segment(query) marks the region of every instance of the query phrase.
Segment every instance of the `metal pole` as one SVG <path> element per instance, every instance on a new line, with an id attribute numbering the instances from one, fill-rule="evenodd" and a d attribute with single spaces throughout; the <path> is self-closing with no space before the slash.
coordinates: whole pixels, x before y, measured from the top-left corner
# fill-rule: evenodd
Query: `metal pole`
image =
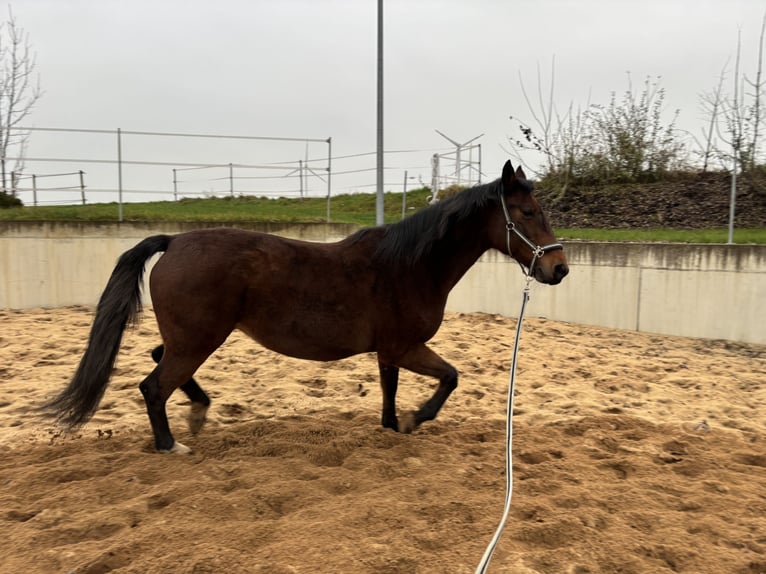
<path id="1" fill-rule="evenodd" d="M 32 177 L 33 197 L 33 204 L 36 208 L 37 204 L 37 194 L 36 179 L 36 175 L 33 174 Z"/>
<path id="2" fill-rule="evenodd" d="M 177 194 L 177 172 L 176 168 L 172 168 L 173 174 L 173 189 L 174 201 L 178 201 Z"/>
<path id="3" fill-rule="evenodd" d="M 482 160 L 481 145 L 479 142 L 478 147 L 478 182 L 479 186 L 481 184 L 482 168 Z"/>
<path id="4" fill-rule="evenodd" d="M 303 160 L 299 160 L 299 180 L 300 198 L 302 202 L 304 195 L 304 167 Z"/>
<path id="5" fill-rule="evenodd" d="M 233 169 L 233 164 L 229 162 L 229 175 L 230 189 L 230 193 L 231 197 L 234 197 L 234 190 Z"/>
<path id="6" fill-rule="evenodd" d="M 118 178 L 118 221 L 123 222 L 123 188 L 122 165 L 122 156 L 121 133 L 121 129 L 117 127 L 117 144 Z"/>
<path id="7" fill-rule="evenodd" d="M 432 157 L 432 167 L 431 190 L 432 192 L 431 197 L 431 201 L 434 201 L 438 199 L 439 173 L 439 155 L 435 153 Z"/>
<path id="8" fill-rule="evenodd" d="M 401 218 L 403 219 L 405 218 L 406 206 L 407 182 L 408 176 L 408 171 L 405 169 L 404 176 L 403 192 L 402 199 L 402 214 Z"/>
<path id="9" fill-rule="evenodd" d="M 736 150 L 735 150 L 731 180 L 730 203 L 727 244 L 733 244 L 734 221 L 735 215 L 736 190 L 737 184 L 737 159 Z"/>
<path id="10" fill-rule="evenodd" d="M 461 146 L 458 146 L 456 152 L 456 168 L 457 184 L 459 187 L 462 183 L 461 176 Z"/>
<path id="11" fill-rule="evenodd" d="M 469 165 L 468 174 L 468 185 L 471 186 L 472 184 L 472 173 L 474 169 L 473 162 L 473 151 L 474 147 L 473 145 L 469 147 L 469 154 L 468 167 Z"/>
<path id="12" fill-rule="evenodd" d="M 308 142 L 306 142 L 305 145 L 304 165 L 305 169 L 305 190 L 304 192 L 307 198 L 309 194 L 309 172 L 310 168 L 309 167 Z"/>
<path id="13" fill-rule="evenodd" d="M 742 129 L 741 103 L 739 97 L 739 72 L 741 41 L 741 30 L 738 34 L 738 40 L 735 64 L 734 83 L 734 106 L 735 116 L 733 124 L 733 128 L 734 132 L 731 143 L 732 147 L 733 167 L 732 171 L 731 184 L 728 235 L 727 244 L 733 244 L 733 232 L 735 208 L 736 188 L 736 181 L 738 165 L 741 159 Z"/>
<path id="14" fill-rule="evenodd" d="M 378 0 L 378 28 L 377 57 L 377 143 L 376 156 L 377 160 L 376 195 L 376 225 L 382 225 L 384 222 L 384 202 L 383 189 L 384 185 L 383 180 L 384 163 L 383 150 L 384 143 L 383 132 L 383 56 L 383 0 Z"/>
<path id="15" fill-rule="evenodd" d="M 82 205 L 86 204 L 85 190 L 84 177 L 84 171 L 80 170 L 79 172 L 80 182 Z"/>
<path id="16" fill-rule="evenodd" d="M 331 171 L 332 149 L 332 138 L 328 138 L 327 142 L 328 146 L 328 155 L 327 174 L 328 172 L 327 181 L 327 223 L 331 223 L 331 213 L 330 209 L 331 197 Z"/>

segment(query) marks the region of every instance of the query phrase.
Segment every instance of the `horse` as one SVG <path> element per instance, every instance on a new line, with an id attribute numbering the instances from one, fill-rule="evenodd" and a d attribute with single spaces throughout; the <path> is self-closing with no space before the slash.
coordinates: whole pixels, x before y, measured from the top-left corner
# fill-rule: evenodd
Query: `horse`
<path id="1" fill-rule="evenodd" d="M 525 273 L 540 283 L 558 285 L 569 271 L 565 256 L 523 170 L 507 161 L 498 180 L 465 190 L 432 204 L 399 222 L 362 229 L 335 243 L 315 243 L 231 228 L 209 229 L 146 238 L 120 256 L 97 305 L 86 349 L 69 384 L 42 407 L 70 430 L 90 420 L 105 393 L 126 326 L 137 321 L 142 309 L 141 297 L 145 262 L 156 253 L 163 253 L 150 273 L 149 289 L 163 344 L 152 352 L 157 364 L 140 385 L 158 452 L 188 453 L 192 450 L 173 438 L 166 413 L 166 401 L 179 386 L 191 401 L 187 425 L 194 435 L 204 424 L 211 401 L 192 375 L 236 328 L 272 351 L 306 360 L 331 361 L 362 353 L 376 353 L 382 393 L 382 427 L 407 434 L 435 417 L 458 383 L 458 371 L 426 345 L 442 324 L 448 293 L 483 253 L 493 248 L 517 260 Z M 396 398 L 400 368 L 438 379 L 434 394 L 416 410 L 397 415 Z"/>

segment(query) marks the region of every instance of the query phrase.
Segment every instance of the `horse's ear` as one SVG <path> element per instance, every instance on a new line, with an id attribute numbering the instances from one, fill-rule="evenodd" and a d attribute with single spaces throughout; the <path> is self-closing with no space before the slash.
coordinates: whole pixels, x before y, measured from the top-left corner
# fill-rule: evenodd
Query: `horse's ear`
<path id="1" fill-rule="evenodd" d="M 503 168 L 502 175 L 502 180 L 505 190 L 509 191 L 516 176 L 514 169 L 510 160 L 507 160 Z"/>
<path id="2" fill-rule="evenodd" d="M 517 169 L 516 168 L 515 177 L 518 179 L 525 180 L 527 179 L 525 174 L 521 166 L 519 165 Z"/>

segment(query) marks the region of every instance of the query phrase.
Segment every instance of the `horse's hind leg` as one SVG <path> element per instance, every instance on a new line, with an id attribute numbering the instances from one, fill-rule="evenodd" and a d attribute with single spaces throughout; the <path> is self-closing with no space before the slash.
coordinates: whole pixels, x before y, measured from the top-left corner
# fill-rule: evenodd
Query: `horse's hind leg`
<path id="1" fill-rule="evenodd" d="M 187 422 L 191 433 L 196 434 L 200 431 L 206 421 L 206 416 L 211 402 L 209 397 L 192 376 L 189 380 L 180 387 L 190 400 L 191 404 L 189 413 L 187 417 Z M 159 363 L 164 353 L 164 345 L 159 345 L 151 353 L 155 362 Z"/>
<path id="2" fill-rule="evenodd" d="M 171 433 L 166 411 L 166 402 L 171 393 L 163 392 L 159 380 L 160 367 L 158 365 L 142 382 L 139 387 L 145 401 L 147 412 L 155 439 L 155 447 L 160 452 L 175 452 L 183 454 L 191 452 L 189 448 L 175 440 Z"/>
<path id="3" fill-rule="evenodd" d="M 439 383 L 433 395 L 417 410 L 401 417 L 399 421 L 399 432 L 407 433 L 411 432 L 424 422 L 434 419 L 448 397 L 457 386 L 458 374 L 455 368 L 440 357 L 424 344 L 421 344 L 409 351 L 396 362 L 398 366 L 422 375 L 431 376 L 439 379 Z"/>
<path id="4" fill-rule="evenodd" d="M 382 426 L 397 431 L 399 430 L 398 420 L 396 414 L 396 404 L 395 400 L 398 387 L 398 379 L 399 369 L 397 366 L 383 363 L 379 358 L 380 380 L 383 400 L 382 413 Z"/>
<path id="5" fill-rule="evenodd" d="M 160 362 L 152 372 L 139 386 L 145 400 L 147 411 L 155 438 L 155 446 L 159 452 L 190 453 L 190 449 L 174 439 L 170 430 L 166 410 L 166 402 L 176 388 L 187 384 L 196 370 L 208 356 L 210 352 L 200 353 L 193 355 L 180 355 L 171 353 L 166 350 Z"/>
<path id="6" fill-rule="evenodd" d="M 191 401 L 190 411 L 187 417 L 187 421 L 189 429 L 192 434 L 197 434 L 201 429 L 205 423 L 208 410 L 211 402 L 207 394 L 201 388 L 193 378 L 191 378 L 180 387 Z"/>

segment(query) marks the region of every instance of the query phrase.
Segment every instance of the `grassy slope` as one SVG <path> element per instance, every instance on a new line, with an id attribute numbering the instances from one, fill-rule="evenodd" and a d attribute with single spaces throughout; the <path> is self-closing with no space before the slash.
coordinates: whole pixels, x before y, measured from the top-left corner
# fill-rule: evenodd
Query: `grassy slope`
<path id="1" fill-rule="evenodd" d="M 176 202 L 128 203 L 123 205 L 123 218 L 127 221 L 197 221 L 231 223 L 250 221 L 289 222 L 323 222 L 327 220 L 327 202 L 325 198 L 289 199 L 272 199 L 249 197 L 230 198 L 186 199 Z M 659 229 L 624 229 L 614 230 L 592 229 L 557 229 L 559 238 L 613 241 L 649 241 L 726 243 L 727 231 L 723 229 L 689 230 Z M 0 220 L 27 221 L 116 221 L 118 208 L 116 203 L 86 205 L 30 207 L 0 209 Z M 336 195 L 331 201 L 331 221 L 369 226 L 375 223 L 375 194 Z M 388 224 L 401 219 L 402 193 L 385 193 L 385 220 Z M 736 229 L 734 242 L 766 244 L 766 229 Z M 423 188 L 407 193 L 407 214 L 425 206 L 429 191 Z"/>

